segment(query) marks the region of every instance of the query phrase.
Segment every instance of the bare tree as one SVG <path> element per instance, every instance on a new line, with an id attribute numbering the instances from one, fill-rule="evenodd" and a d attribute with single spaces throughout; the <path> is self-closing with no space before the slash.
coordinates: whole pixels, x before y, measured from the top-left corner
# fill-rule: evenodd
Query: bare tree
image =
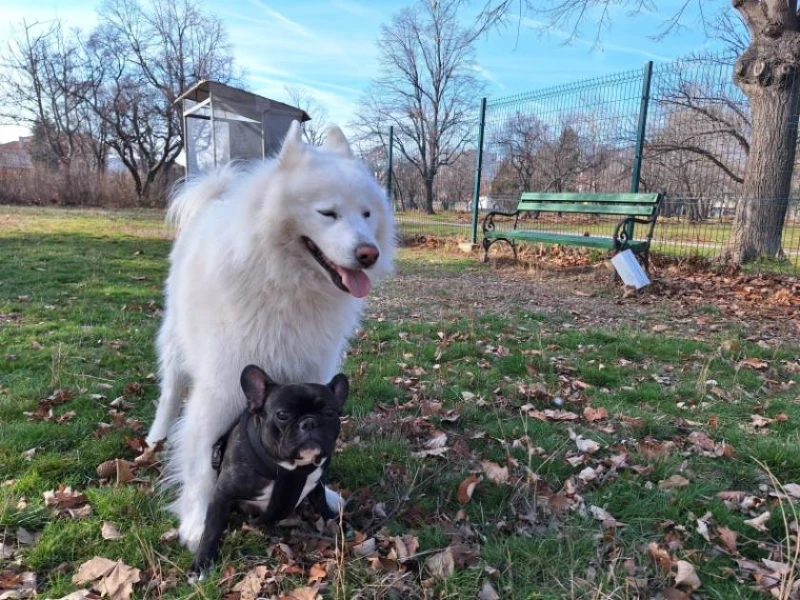
<path id="1" fill-rule="evenodd" d="M 492 195 L 510 195 L 515 202 L 521 192 L 533 190 L 533 179 L 538 170 L 537 155 L 544 144 L 547 133 L 545 125 L 535 115 L 526 115 L 518 111 L 502 124 L 490 137 L 490 141 L 502 157 L 500 166 L 491 187 Z"/>
<path id="2" fill-rule="evenodd" d="M 325 133 L 329 126 L 329 116 L 326 108 L 319 102 L 306 89 L 299 86 L 293 86 L 285 85 L 284 90 L 289 104 L 297 107 L 306 112 L 312 119 L 301 124 L 303 138 L 307 143 L 315 145 L 321 145 L 325 137 Z"/>
<path id="3" fill-rule="evenodd" d="M 77 36 L 66 33 L 60 21 L 45 23 L 22 23 L 19 33 L 10 39 L 3 55 L 3 66 L 7 72 L 4 81 L 4 95 L 8 97 L 2 116 L 15 122 L 27 124 L 33 130 L 36 157 L 54 167 L 64 167 L 67 171 L 75 161 L 92 162 L 102 159 L 102 152 L 95 147 L 102 144 L 102 131 L 93 129 L 91 114 L 80 101 L 79 96 L 86 87 L 83 75 L 83 58 Z"/>
<path id="4" fill-rule="evenodd" d="M 439 170 L 453 161 L 462 150 L 472 131 L 465 125 L 472 116 L 474 100 L 483 87 L 474 74 L 473 44 L 483 31 L 482 25 L 469 28 L 461 26 L 458 16 L 461 0 L 418 0 L 415 4 L 402 10 L 393 16 L 391 23 L 382 27 L 378 44 L 383 75 L 374 81 L 362 100 L 360 114 L 356 125 L 364 131 L 379 135 L 378 130 L 387 131 L 390 124 L 395 127 L 397 149 L 407 161 L 415 167 L 424 182 L 424 210 L 433 215 L 434 185 Z"/>
<path id="5" fill-rule="evenodd" d="M 202 79 L 212 79 L 226 83 L 235 77 L 231 49 L 221 20 L 204 12 L 199 0 L 151 0 L 145 3 L 135 0 L 106 0 L 100 11 L 101 25 L 94 33 L 90 44 L 95 60 L 94 69 L 102 82 L 100 93 L 95 99 L 97 113 L 103 117 L 114 132 L 112 145 L 134 179 L 139 196 L 148 196 L 154 183 L 167 180 L 170 172 L 183 148 L 181 112 L 175 101 L 181 92 Z"/>
<path id="6" fill-rule="evenodd" d="M 774 257 L 781 254 L 781 236 L 788 206 L 798 131 L 798 110 L 800 103 L 800 31 L 797 0 L 732 0 L 728 5 L 718 0 L 682 0 L 674 17 L 658 35 L 665 35 L 679 26 L 682 14 L 695 2 L 711 29 L 740 50 L 733 71 L 733 80 L 749 100 L 751 129 L 748 154 L 741 192 L 742 198 L 737 207 L 731 239 L 720 259 L 738 265 L 762 256 Z M 598 37 L 609 24 L 615 8 L 625 8 L 635 11 L 657 8 L 653 0 L 551 0 L 544 2 L 529 0 L 488 0 L 481 16 L 482 21 L 496 22 L 516 10 L 528 10 L 547 15 L 552 24 L 570 26 L 575 34 L 583 23 L 594 23 Z M 747 36 L 740 35 L 739 22 L 744 22 Z"/>

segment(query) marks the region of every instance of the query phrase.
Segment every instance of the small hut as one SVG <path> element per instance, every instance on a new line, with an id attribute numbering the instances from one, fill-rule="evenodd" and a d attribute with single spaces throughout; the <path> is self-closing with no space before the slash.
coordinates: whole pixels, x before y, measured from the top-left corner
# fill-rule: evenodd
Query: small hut
<path id="1" fill-rule="evenodd" d="M 277 152 L 292 120 L 307 121 L 311 118 L 301 109 L 214 81 L 203 80 L 184 92 L 175 102 L 182 102 L 184 125 L 184 142 L 187 175 L 193 175 L 233 160 L 246 160 L 259 159 Z"/>

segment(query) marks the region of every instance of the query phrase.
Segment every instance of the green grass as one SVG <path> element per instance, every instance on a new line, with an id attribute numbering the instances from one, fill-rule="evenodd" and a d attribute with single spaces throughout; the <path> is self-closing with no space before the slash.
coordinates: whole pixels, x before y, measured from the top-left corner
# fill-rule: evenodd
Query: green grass
<path id="1" fill-rule="evenodd" d="M 570 313 L 541 314 L 523 306 L 499 314 L 487 303 L 476 318 L 464 299 L 463 317 L 432 320 L 426 316 L 426 285 L 443 276 L 468 279 L 490 272 L 473 259 L 402 250 L 397 271 L 415 290 L 402 301 L 367 316 L 363 335 L 355 339 L 344 368 L 353 383 L 340 449 L 329 475 L 332 483 L 350 493 L 348 534 L 373 527 L 375 504 L 390 513 L 377 537 L 388 544 L 392 535 L 416 535 L 422 555 L 407 577 L 405 596 L 423 597 L 424 558 L 456 541 L 480 549 L 477 559 L 431 587 L 427 597 L 474 597 L 487 578 L 504 598 L 655 598 L 674 579 L 654 567 L 645 550 L 652 541 L 670 549 L 671 557 L 694 563 L 703 584 L 699 592 L 710 598 L 760 597 L 729 574 L 737 564 L 698 534 L 696 520 L 710 511 L 712 535 L 719 524 L 739 531 L 741 555 L 757 560 L 767 557 L 783 535 L 779 508 L 760 487 L 770 482 L 756 461 L 763 462 L 782 483 L 800 483 L 798 376 L 785 367 L 798 361 L 799 346 L 759 345 L 732 322 L 701 338 L 689 333 L 653 334 L 648 317 L 632 318 L 628 327 L 569 327 Z M 165 511 L 165 499 L 153 493 L 154 473 L 142 472 L 143 482 L 118 485 L 100 484 L 95 468 L 106 459 L 134 457 L 124 440 L 149 425 L 157 392 L 153 343 L 159 321 L 169 242 L 155 213 L 1 209 L 0 241 L 0 482 L 0 531 L 13 546 L 18 527 L 40 534 L 37 543 L 21 548 L 21 563 L 38 573 L 41 596 L 57 598 L 76 589 L 70 580 L 80 564 L 98 554 L 140 568 L 174 568 L 179 581 L 162 598 L 218 597 L 219 571 L 197 589 L 182 576 L 192 557 L 176 543 L 158 539 L 176 524 Z M 278 565 L 263 537 L 237 529 L 225 539 L 221 562 L 242 573 L 255 564 Z M 345 562 L 341 586 L 327 585 L 324 597 L 347 598 L 380 590 L 389 574 L 351 557 Z M 751 515 L 727 508 L 715 495 L 723 490 L 742 490 L 765 499 L 773 514 L 765 533 L 743 524 Z M 86 492 L 93 511 L 81 520 L 54 515 L 41 496 L 62 483 Z M 527 403 L 537 410 L 554 409 L 553 397 L 564 398 L 563 409 L 581 414 L 586 405 L 606 408 L 611 418 L 594 423 L 542 421 L 519 410 Z M 459 483 L 481 469 L 483 459 L 509 466 L 510 482 L 498 485 L 484 478 L 466 506 L 458 502 Z M 56 416 L 75 410 L 76 416 L 66 423 L 31 421 L 24 416 L 57 389 L 68 389 L 74 397 L 53 409 Z M 129 395 L 128 424 L 98 439 L 98 422 L 109 422 L 109 402 L 139 383 L 140 391 Z M 701 456 L 689 440 L 696 431 L 735 448 L 735 456 Z M 415 456 L 435 429 L 447 432 L 447 458 Z M 602 449 L 579 464 L 569 463 L 578 453 L 569 429 L 600 443 Z M 602 507 L 625 526 L 608 531 L 587 512 L 590 506 Z M 566 486 L 577 486 L 564 511 L 551 509 L 547 499 Z M 757 433 L 748 425 L 754 413 L 789 417 Z M 677 447 L 655 458 L 638 443 L 647 437 L 653 443 L 673 441 Z M 576 477 L 586 465 L 605 470 L 602 480 L 583 484 Z M 679 473 L 691 482 L 685 487 L 663 491 L 657 483 Z M 114 522 L 124 537 L 110 542 L 100 536 L 103 521 Z M 627 452 L 629 466 L 608 474 L 610 457 Z M 760 358 L 770 365 L 765 372 L 739 366 L 743 358 Z M 697 305 L 696 316 L 721 317 L 714 305 Z M 280 583 L 283 594 L 305 581 L 300 574 Z M 301 555 L 304 547 L 286 531 L 283 538 Z M 706 381 L 714 379 L 725 398 L 712 394 Z M 311 555 L 297 559 L 306 567 L 317 560 Z"/>

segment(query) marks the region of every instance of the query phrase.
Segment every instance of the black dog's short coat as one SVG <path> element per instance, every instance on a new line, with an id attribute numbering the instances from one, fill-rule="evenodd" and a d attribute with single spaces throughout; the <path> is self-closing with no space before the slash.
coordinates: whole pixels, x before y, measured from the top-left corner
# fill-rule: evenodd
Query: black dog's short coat
<path id="1" fill-rule="evenodd" d="M 241 384 L 249 405 L 237 422 L 214 449 L 219 473 L 212 500 L 207 511 L 204 530 L 191 571 L 202 572 L 216 557 L 220 541 L 232 509 L 236 505 L 259 514 L 259 521 L 265 525 L 288 517 L 297 505 L 307 496 L 315 509 L 327 520 L 337 516 L 326 501 L 325 489 L 321 481 L 329 465 L 340 429 L 340 419 L 349 388 L 348 379 L 342 374 L 335 376 L 328 385 L 312 384 L 281 385 L 274 382 L 258 366 L 250 365 L 241 373 Z"/>

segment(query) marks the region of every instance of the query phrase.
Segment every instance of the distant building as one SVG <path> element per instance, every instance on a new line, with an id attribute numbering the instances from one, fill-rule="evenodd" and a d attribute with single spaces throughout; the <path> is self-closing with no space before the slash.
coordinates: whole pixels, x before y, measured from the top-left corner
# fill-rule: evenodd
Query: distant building
<path id="1" fill-rule="evenodd" d="M 16 141 L 0 144 L 0 175 L 21 173 L 33 168 L 33 163 L 31 159 L 30 150 L 33 138 L 29 136 L 27 137 L 21 137 Z"/>

